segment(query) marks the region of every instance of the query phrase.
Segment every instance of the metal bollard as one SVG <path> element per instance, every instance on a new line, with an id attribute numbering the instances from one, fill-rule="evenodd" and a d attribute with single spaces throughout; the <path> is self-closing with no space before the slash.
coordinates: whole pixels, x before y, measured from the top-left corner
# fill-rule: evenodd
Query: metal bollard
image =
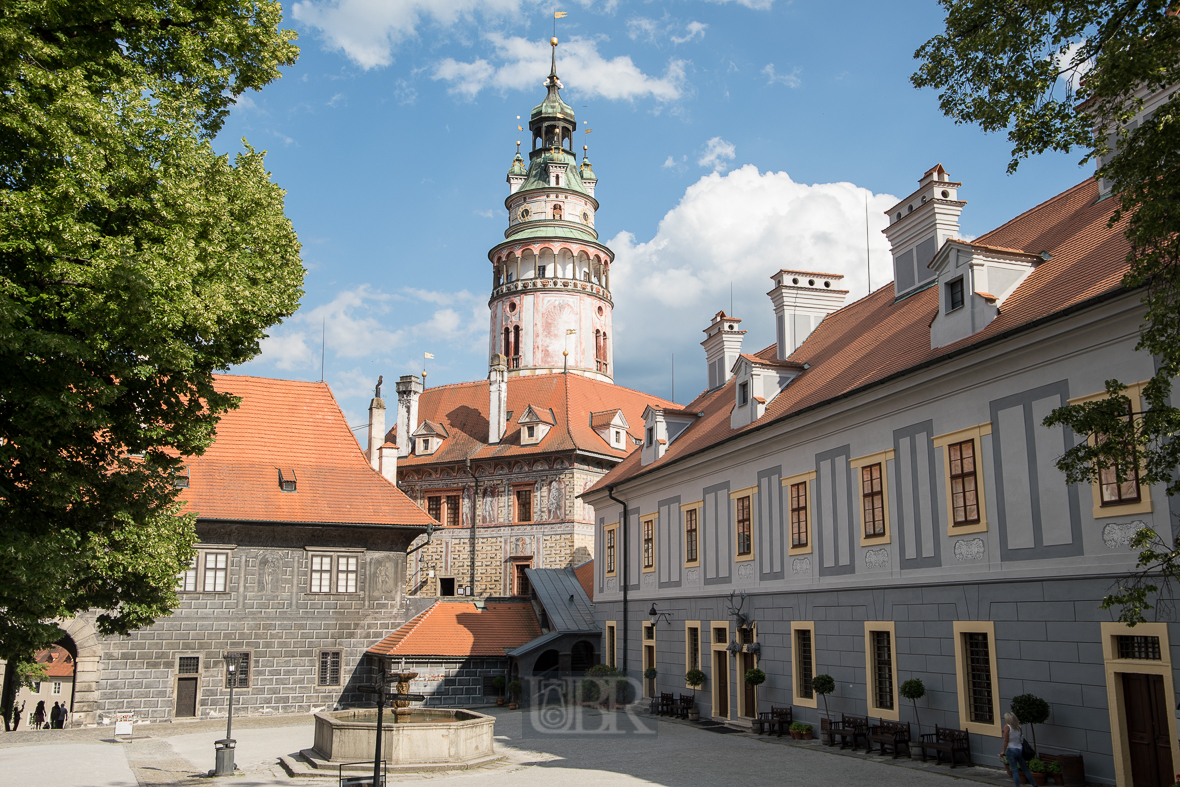
<path id="1" fill-rule="evenodd" d="M 229 776 L 233 775 L 235 768 L 235 764 L 234 760 L 236 741 L 228 738 L 215 741 L 215 751 L 216 755 L 214 776 Z"/>

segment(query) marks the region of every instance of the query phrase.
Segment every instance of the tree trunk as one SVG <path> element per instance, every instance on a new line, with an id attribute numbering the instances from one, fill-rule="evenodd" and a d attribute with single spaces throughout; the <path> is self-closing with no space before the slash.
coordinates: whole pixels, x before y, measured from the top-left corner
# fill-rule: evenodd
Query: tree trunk
<path id="1" fill-rule="evenodd" d="M 17 686 L 18 658 L 10 655 L 6 661 L 2 690 L 0 690 L 0 713 L 3 717 L 5 731 L 13 731 L 12 718 Z"/>

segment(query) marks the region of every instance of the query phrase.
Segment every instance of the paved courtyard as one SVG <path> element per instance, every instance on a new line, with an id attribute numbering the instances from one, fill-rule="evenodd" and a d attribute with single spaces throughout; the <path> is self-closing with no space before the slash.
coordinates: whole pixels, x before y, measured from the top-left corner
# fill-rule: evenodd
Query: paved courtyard
<path id="1" fill-rule="evenodd" d="M 497 749 L 506 759 L 473 770 L 391 775 L 391 783 L 428 781 L 433 784 L 469 787 L 507 783 L 524 787 L 560 785 L 752 785 L 790 784 L 794 787 L 828 787 L 834 784 L 870 784 L 874 787 L 950 787 L 957 778 L 998 785 L 1012 784 L 994 769 L 941 766 L 838 752 L 813 742 L 798 742 L 743 733 L 720 734 L 681 722 L 652 720 L 655 734 L 619 736 L 525 736 L 524 714 L 500 709 L 483 710 L 497 715 Z M 146 787 L 158 785 L 209 785 L 217 782 L 206 775 L 213 766 L 214 741 L 224 736 L 224 722 L 203 722 L 138 726 L 132 742 L 113 742 L 113 728 L 19 732 L 0 735 L 0 782 L 11 785 L 48 783 L 58 787 Z M 223 781 L 234 787 L 317 787 L 336 784 L 335 778 L 291 778 L 278 763 L 278 758 L 311 746 L 313 726 L 310 715 L 235 720 L 239 775 Z M 978 762 L 993 759 L 992 753 L 976 752 Z"/>

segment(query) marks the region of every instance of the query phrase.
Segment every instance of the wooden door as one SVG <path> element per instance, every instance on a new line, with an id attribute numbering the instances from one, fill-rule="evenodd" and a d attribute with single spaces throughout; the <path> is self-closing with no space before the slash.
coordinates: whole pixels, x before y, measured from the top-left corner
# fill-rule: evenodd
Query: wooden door
<path id="1" fill-rule="evenodd" d="M 744 676 L 747 671 L 755 668 L 755 658 L 753 654 L 747 653 L 742 653 L 738 678 L 744 690 L 743 699 L 742 715 L 751 718 L 756 718 L 756 687 L 745 682 Z"/>
<path id="2" fill-rule="evenodd" d="M 652 645 L 645 645 L 643 651 L 643 662 L 644 670 L 655 667 L 655 647 Z M 644 688 L 644 696 L 651 698 L 656 697 L 657 693 L 656 679 L 648 679 L 645 675 L 643 684 Z"/>
<path id="3" fill-rule="evenodd" d="M 1174 782 L 1168 716 L 1171 708 L 1166 700 L 1162 675 L 1123 673 L 1122 677 L 1126 731 L 1129 743 L 1133 787 L 1164 787 Z"/>
<path id="4" fill-rule="evenodd" d="M 716 703 L 713 716 L 729 718 L 729 707 L 728 703 L 729 695 L 728 679 L 729 675 L 728 656 L 727 651 L 716 651 L 714 655 L 714 686 L 716 693 Z"/>
<path id="5" fill-rule="evenodd" d="M 198 679 L 194 677 L 182 677 L 177 679 L 176 710 L 175 717 L 196 717 L 197 683 Z"/>

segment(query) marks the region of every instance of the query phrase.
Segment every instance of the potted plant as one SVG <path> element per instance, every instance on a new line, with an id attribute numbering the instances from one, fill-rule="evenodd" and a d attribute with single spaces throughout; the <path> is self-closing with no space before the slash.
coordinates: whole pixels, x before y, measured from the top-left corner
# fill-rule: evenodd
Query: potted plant
<path id="1" fill-rule="evenodd" d="M 1029 769 L 1032 773 L 1038 787 L 1045 785 L 1047 777 L 1045 762 L 1038 758 L 1034 758 L 1028 763 Z"/>
<path id="2" fill-rule="evenodd" d="M 925 696 L 926 690 L 923 682 L 917 678 L 913 678 L 903 682 L 899 688 L 899 693 L 903 698 L 910 699 L 914 709 L 916 729 L 916 738 L 920 740 L 921 732 L 920 720 L 916 704 L 916 700 Z M 911 758 L 916 759 L 920 750 L 915 747 L 909 747 Z"/>
<path id="3" fill-rule="evenodd" d="M 497 706 L 503 706 L 505 701 L 503 695 L 504 690 L 507 684 L 505 677 L 499 674 L 492 679 L 492 684 L 497 693 Z"/>
<path id="4" fill-rule="evenodd" d="M 693 706 L 688 713 L 690 721 L 698 721 L 700 717 L 699 709 L 695 706 L 695 691 L 702 686 L 706 679 L 706 675 L 702 670 L 694 668 L 687 671 L 685 677 L 686 685 L 693 689 Z"/>
<path id="5" fill-rule="evenodd" d="M 599 702 L 604 706 L 609 706 L 612 700 L 612 695 L 617 676 L 617 669 L 606 664 L 599 664 L 588 669 L 586 673 L 592 680 L 583 682 L 583 698 L 589 702 Z"/>
<path id="6" fill-rule="evenodd" d="M 1023 694 L 1012 698 L 1011 709 L 1022 726 L 1028 724 L 1030 728 L 1033 748 L 1037 749 L 1035 733 L 1035 725 L 1046 722 L 1050 714 L 1050 705 L 1044 700 L 1031 694 Z"/>
<path id="7" fill-rule="evenodd" d="M 657 669 L 653 667 L 649 667 L 644 670 L 643 675 L 645 679 L 651 680 L 655 680 L 658 674 Z"/>
<path id="8" fill-rule="evenodd" d="M 801 722 L 792 722 L 788 729 L 792 738 L 798 740 L 802 738 L 804 724 Z"/>
<path id="9" fill-rule="evenodd" d="M 523 687 L 519 680 L 513 680 L 506 685 L 510 696 L 509 707 L 510 710 L 515 710 L 518 706 L 519 697 Z"/>
<path id="10" fill-rule="evenodd" d="M 1046 771 L 1054 780 L 1057 785 L 1064 785 L 1064 779 L 1063 768 L 1061 762 L 1055 760 L 1046 762 Z"/>
<path id="11" fill-rule="evenodd" d="M 802 723 L 801 731 L 802 735 L 802 739 L 807 740 L 813 739 L 813 728 L 812 724 Z"/>
<path id="12" fill-rule="evenodd" d="M 758 668 L 752 668 L 747 670 L 744 677 L 746 684 L 753 686 L 758 686 L 765 682 L 766 678 L 765 672 Z"/>
<path id="13" fill-rule="evenodd" d="M 835 691 L 836 685 L 833 677 L 827 674 L 820 674 L 814 676 L 812 680 L 812 688 L 815 694 L 823 697 L 825 717 L 831 719 L 826 699 L 827 695 Z"/>

